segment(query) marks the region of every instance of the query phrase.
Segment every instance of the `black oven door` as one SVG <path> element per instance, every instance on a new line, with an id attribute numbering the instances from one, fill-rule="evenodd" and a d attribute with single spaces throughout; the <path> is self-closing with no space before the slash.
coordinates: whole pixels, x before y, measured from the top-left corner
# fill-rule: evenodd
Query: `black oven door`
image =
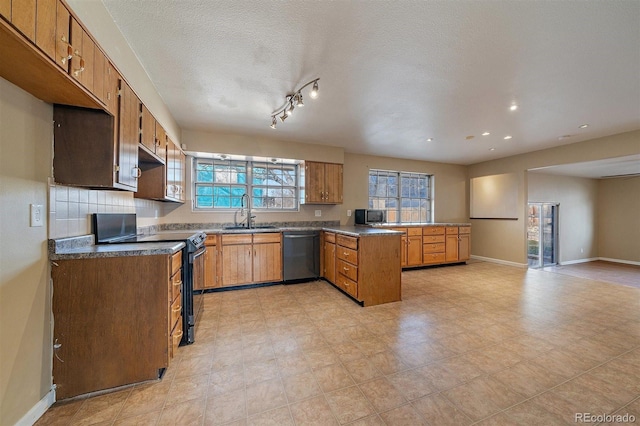
<path id="1" fill-rule="evenodd" d="M 187 334 L 187 342 L 192 344 L 195 340 L 195 328 L 202 305 L 202 300 L 203 296 L 200 291 L 196 292 L 192 291 L 195 289 L 202 289 L 204 285 L 205 256 L 206 247 L 202 246 L 194 252 L 189 255 L 189 268 L 191 272 L 191 280 L 189 287 L 190 296 L 189 304 L 191 305 L 187 314 L 189 327 Z"/>

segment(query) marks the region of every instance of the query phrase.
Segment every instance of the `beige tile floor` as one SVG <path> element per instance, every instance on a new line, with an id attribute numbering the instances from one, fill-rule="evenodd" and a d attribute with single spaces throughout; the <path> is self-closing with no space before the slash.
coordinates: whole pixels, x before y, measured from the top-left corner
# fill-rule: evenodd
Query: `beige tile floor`
<path id="1" fill-rule="evenodd" d="M 206 295 L 194 345 L 182 347 L 161 382 L 138 385 L 118 392 L 53 406 L 37 424 L 157 425 L 335 425 L 340 424 L 363 425 L 535 425 L 574 424 L 575 413 L 634 415 L 640 424 L 640 289 L 537 270 L 527 270 L 481 262 L 464 265 L 403 272 L 403 301 L 363 309 L 324 281 L 286 286 L 281 285 Z"/>

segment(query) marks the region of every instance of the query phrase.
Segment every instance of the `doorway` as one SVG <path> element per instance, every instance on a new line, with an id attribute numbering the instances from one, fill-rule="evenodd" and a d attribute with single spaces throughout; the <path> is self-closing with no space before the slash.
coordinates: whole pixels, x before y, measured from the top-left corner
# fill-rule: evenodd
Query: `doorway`
<path id="1" fill-rule="evenodd" d="M 558 215 L 559 205 L 552 203 L 528 203 L 528 210 L 527 241 L 528 265 L 531 268 L 540 268 L 557 264 L 558 252 Z"/>

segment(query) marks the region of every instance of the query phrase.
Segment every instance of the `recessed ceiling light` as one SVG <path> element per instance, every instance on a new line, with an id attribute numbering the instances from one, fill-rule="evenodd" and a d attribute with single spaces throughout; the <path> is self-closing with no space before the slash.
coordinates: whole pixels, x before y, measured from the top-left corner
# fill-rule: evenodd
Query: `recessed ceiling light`
<path id="1" fill-rule="evenodd" d="M 429 138 L 428 137 L 427 142 L 431 142 L 435 139 L 432 138 Z"/>
<path id="2" fill-rule="evenodd" d="M 488 149 L 491 151 L 495 151 L 495 148 L 491 147 L 493 148 Z"/>
<path id="3" fill-rule="evenodd" d="M 590 125 L 586 124 L 583 124 L 578 127 L 581 129 L 583 129 L 588 127 Z"/>
<path id="4" fill-rule="evenodd" d="M 513 104 L 510 106 L 510 110 L 513 111 L 517 110 L 518 109 L 518 105 L 517 104 Z"/>
<path id="5" fill-rule="evenodd" d="M 485 136 L 490 135 L 490 132 L 486 132 L 482 133 L 482 136 Z"/>
<path id="6" fill-rule="evenodd" d="M 512 136 L 508 135 L 503 138 L 506 140 L 512 139 Z"/>

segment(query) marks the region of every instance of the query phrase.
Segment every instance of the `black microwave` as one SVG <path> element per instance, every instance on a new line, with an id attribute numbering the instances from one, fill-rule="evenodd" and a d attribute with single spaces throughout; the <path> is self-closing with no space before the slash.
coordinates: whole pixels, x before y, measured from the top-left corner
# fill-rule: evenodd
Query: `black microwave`
<path id="1" fill-rule="evenodd" d="M 384 210 L 360 209 L 355 209 L 355 224 L 362 225 L 369 224 L 382 223 L 386 223 L 386 216 Z"/>

